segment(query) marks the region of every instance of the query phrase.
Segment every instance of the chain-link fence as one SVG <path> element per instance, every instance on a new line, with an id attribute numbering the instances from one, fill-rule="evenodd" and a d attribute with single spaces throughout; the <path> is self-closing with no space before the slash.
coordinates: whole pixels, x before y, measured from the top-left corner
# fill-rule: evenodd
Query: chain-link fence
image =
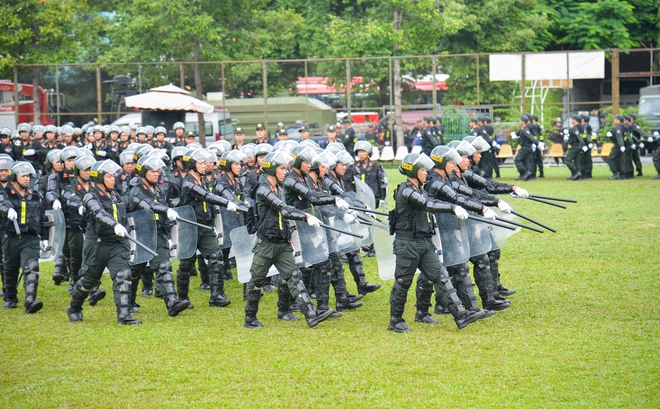
<path id="1" fill-rule="evenodd" d="M 176 85 L 207 101 L 219 109 L 224 106 L 231 114 L 224 132 L 231 133 L 231 125 L 244 127 L 249 137 L 257 123 L 263 123 L 272 133 L 279 121 L 288 126 L 305 123 L 322 135 L 325 127 L 344 117 L 351 117 L 360 136 L 370 131 L 369 124 L 382 127 L 393 121 L 396 96 L 394 92 L 394 58 L 399 59 L 401 76 L 401 107 L 403 119 L 412 127 L 418 118 L 429 115 L 442 117 L 447 136 L 452 140 L 469 132 L 469 118 L 485 113 L 498 122 L 516 122 L 522 112 L 538 115 L 543 126 L 550 127 L 558 117 L 565 121 L 572 113 L 587 112 L 603 120 L 603 111 L 635 106 L 639 100 L 639 89 L 656 83 L 659 76 L 657 49 L 638 50 L 604 50 L 603 79 L 573 79 L 569 62 L 576 52 L 555 53 L 566 56 L 566 65 L 546 66 L 551 78 L 522 78 L 492 82 L 492 55 L 484 54 L 266 61 L 203 62 L 198 64 L 187 62 L 33 65 L 16 65 L 13 78 L 6 81 L 15 85 L 14 91 L 3 88 L 1 106 L 2 122 L 35 122 L 31 101 L 35 97 L 23 90 L 36 83 L 45 90 L 40 95 L 45 116 L 57 126 L 70 121 L 78 125 L 91 121 L 107 124 L 135 111 L 125 107 L 124 98 L 166 84 Z M 534 64 L 543 67 L 543 58 L 553 53 L 515 53 L 524 68 Z M 510 71 L 521 70 L 512 65 Z"/>

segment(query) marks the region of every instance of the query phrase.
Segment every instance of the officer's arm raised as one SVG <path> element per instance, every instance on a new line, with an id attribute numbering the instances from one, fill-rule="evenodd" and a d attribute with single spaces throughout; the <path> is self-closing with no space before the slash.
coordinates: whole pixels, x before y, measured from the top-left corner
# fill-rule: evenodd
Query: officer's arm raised
<path id="1" fill-rule="evenodd" d="M 402 193 L 403 198 L 413 205 L 419 208 L 423 208 L 427 211 L 433 213 L 442 213 L 446 212 L 448 213 L 453 211 L 453 205 L 449 203 L 441 201 L 428 198 L 423 195 L 419 192 L 411 188 L 405 188 Z"/>
<path id="2" fill-rule="evenodd" d="M 90 213 L 93 214 L 96 221 L 110 228 L 113 228 L 119 223 L 105 211 L 102 206 L 94 196 L 90 192 L 83 197 L 83 202 Z"/>

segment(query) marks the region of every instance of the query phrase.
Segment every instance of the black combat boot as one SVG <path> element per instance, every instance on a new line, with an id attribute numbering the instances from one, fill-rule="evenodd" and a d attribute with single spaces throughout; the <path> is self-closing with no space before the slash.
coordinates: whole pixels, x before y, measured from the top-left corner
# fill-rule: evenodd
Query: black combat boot
<path id="1" fill-rule="evenodd" d="M 60 255 L 55 261 L 55 264 L 52 277 L 55 285 L 59 286 L 63 280 L 64 282 L 67 278 L 67 276 L 66 269 L 67 271 L 66 261 L 64 255 Z"/>
<path id="2" fill-rule="evenodd" d="M 97 287 L 93 290 L 92 291 L 89 297 L 89 306 L 93 306 L 97 305 L 98 301 L 104 299 L 106 295 L 106 291 L 101 289 L 100 290 L 98 284 Z"/>
<path id="3" fill-rule="evenodd" d="M 251 282 L 248 286 L 246 307 L 245 308 L 245 317 L 243 327 L 251 329 L 255 329 L 262 328 L 263 324 L 257 319 L 257 314 L 259 307 L 259 302 L 262 295 L 261 288 L 256 286 Z"/>
<path id="4" fill-rule="evenodd" d="M 142 283 L 143 285 L 141 295 L 144 297 L 150 297 L 153 293 L 153 270 L 150 266 L 146 266 L 143 271 L 141 277 Z"/>
<path id="5" fill-rule="evenodd" d="M 18 299 L 17 296 L 17 278 L 19 273 L 18 268 L 16 271 L 8 272 L 8 274 L 5 274 L 3 281 L 4 287 L 4 302 L 3 307 L 4 309 L 17 308 Z"/>
<path id="6" fill-rule="evenodd" d="M 277 304 L 278 307 L 277 318 L 286 321 L 299 321 L 300 319 L 292 312 L 291 307 L 291 296 L 290 291 L 286 283 L 282 283 L 278 286 L 278 290 L 277 297 L 278 297 Z"/>
<path id="7" fill-rule="evenodd" d="M 139 319 L 134 318 L 131 314 L 131 303 L 130 299 L 131 295 L 131 273 L 129 269 L 127 269 L 117 273 L 115 286 L 118 287 L 118 291 L 114 291 L 114 299 L 117 310 L 118 323 L 122 325 L 138 325 L 142 323 Z"/>
<path id="8" fill-rule="evenodd" d="M 298 290 L 298 297 L 296 300 L 299 306 L 301 313 L 305 316 L 307 324 L 311 329 L 320 323 L 331 317 L 331 315 L 336 312 L 329 308 L 328 310 L 322 311 L 316 311 L 302 280 L 302 273 L 297 269 L 292 272 L 291 280 Z M 281 282 L 280 286 L 286 285 L 286 283 Z"/>
<path id="9" fill-rule="evenodd" d="M 326 311 L 332 311 L 330 318 L 338 318 L 344 315 L 339 311 L 332 310 L 329 306 L 329 289 L 330 285 L 329 281 L 330 275 L 328 268 L 330 267 L 330 262 L 325 262 L 320 265 L 315 267 L 313 271 L 312 278 L 316 285 L 317 312 Z"/>
<path id="10" fill-rule="evenodd" d="M 83 320 L 82 308 L 85 300 L 93 289 L 98 285 L 98 281 L 90 279 L 86 277 L 83 277 L 76 282 L 72 291 L 70 306 L 67 308 L 67 312 L 70 322 L 78 322 Z"/>
<path id="11" fill-rule="evenodd" d="M 346 284 L 343 280 L 333 284 L 336 298 L 336 310 L 339 311 L 356 309 L 362 307 L 363 303 L 355 301 L 355 298 L 352 299 L 348 297 L 348 292 L 346 288 Z"/>
<path id="12" fill-rule="evenodd" d="M 381 288 L 381 284 L 372 284 L 367 282 L 364 270 L 363 263 L 360 256 L 359 251 L 347 253 L 347 257 L 349 264 L 349 268 L 358 288 L 359 294 L 363 295 L 374 292 Z"/>
<path id="13" fill-rule="evenodd" d="M 166 262 L 161 264 L 158 268 L 158 272 L 156 278 L 158 286 L 164 295 L 163 297 L 169 316 L 172 317 L 176 316 L 180 313 L 188 308 L 190 304 L 190 300 L 184 300 L 178 299 L 174 288 L 174 284 L 172 274 L 172 267 L 170 263 Z"/>
<path id="14" fill-rule="evenodd" d="M 462 264 L 464 265 L 457 266 L 453 266 L 447 269 L 452 283 L 457 292 L 458 297 L 466 310 L 473 312 L 481 311 L 477 303 L 477 299 L 473 288 L 473 284 L 470 278 L 469 271 L 469 267 L 467 263 Z M 489 310 L 484 310 L 484 314 L 481 318 L 487 318 L 494 315 L 494 312 Z M 438 301 L 436 305 L 440 304 Z"/>
<path id="15" fill-rule="evenodd" d="M 209 265 L 211 271 L 209 275 L 209 282 L 211 289 L 209 304 L 210 306 L 225 307 L 231 304 L 231 302 L 225 294 L 224 289 L 223 270 L 222 253 L 220 249 L 211 255 Z"/>
<path id="16" fill-rule="evenodd" d="M 460 301 L 454 288 L 449 278 L 446 274 L 441 274 L 440 278 L 435 284 L 436 291 L 440 296 L 440 300 L 443 305 L 448 308 L 459 330 L 464 328 L 468 325 L 481 318 L 485 315 L 484 310 L 474 311 L 475 312 L 466 310 Z"/>
<path id="17" fill-rule="evenodd" d="M 42 309 L 43 305 L 42 300 L 36 300 L 39 280 L 39 263 L 35 260 L 31 260 L 24 268 L 24 278 L 25 300 L 25 311 L 29 314 L 35 313 Z"/>
<path id="18" fill-rule="evenodd" d="M 391 315 L 387 330 L 399 333 L 403 333 L 412 331 L 402 317 L 407 299 L 407 294 L 408 290 L 412 284 L 412 279 L 408 279 L 404 280 L 400 278 L 395 281 L 390 294 L 390 305 Z"/>
<path id="19" fill-rule="evenodd" d="M 189 296 L 190 273 L 194 265 L 194 261 L 188 260 L 182 260 L 180 263 L 179 269 L 177 273 L 176 283 L 177 285 L 177 292 L 178 298 L 182 300 L 186 300 L 190 301 Z M 188 308 L 190 309 L 194 308 L 191 302 Z"/>
<path id="20" fill-rule="evenodd" d="M 611 176 L 607 179 L 610 180 L 614 180 L 621 179 L 621 174 L 617 172 L 618 173 L 615 173 Z"/>
<path id="21" fill-rule="evenodd" d="M 431 299 L 433 292 L 433 284 L 425 279 L 424 280 L 421 275 L 418 278 L 415 290 L 417 303 L 416 304 L 417 310 L 414 321 L 418 323 L 435 324 L 440 322 L 436 320 L 428 312 L 431 305 Z"/>
<path id="22" fill-rule="evenodd" d="M 210 269 L 207 263 L 204 259 L 200 253 L 197 261 L 201 283 L 199 288 L 201 291 L 205 291 L 210 290 L 211 286 L 210 285 Z"/>

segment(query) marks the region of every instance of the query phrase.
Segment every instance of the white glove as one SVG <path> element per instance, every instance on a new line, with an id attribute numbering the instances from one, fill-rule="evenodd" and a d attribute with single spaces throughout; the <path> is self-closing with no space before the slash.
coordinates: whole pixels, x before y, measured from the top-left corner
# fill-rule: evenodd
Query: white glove
<path id="1" fill-rule="evenodd" d="M 168 208 L 166 213 L 168 218 L 170 222 L 175 222 L 178 216 L 177 212 L 170 208 Z"/>
<path id="2" fill-rule="evenodd" d="M 27 149 L 23 155 L 26 156 L 33 156 L 35 154 L 35 150 L 33 149 Z"/>
<path id="3" fill-rule="evenodd" d="M 88 149 L 92 150 L 94 147 L 92 143 L 88 143 L 85 147 Z"/>
<path id="4" fill-rule="evenodd" d="M 582 146 L 582 148 L 581 148 L 583 152 L 587 152 L 589 148 L 586 146 Z"/>
<path id="5" fill-rule="evenodd" d="M 343 217 L 343 220 L 348 223 L 351 224 L 357 222 L 357 218 L 354 216 L 348 213 L 345 213 Z"/>
<path id="6" fill-rule="evenodd" d="M 387 211 L 387 208 L 385 200 L 380 200 L 379 203 L 379 208 L 382 210 Z"/>
<path id="7" fill-rule="evenodd" d="M 232 212 L 236 212 L 238 209 L 236 205 L 232 202 L 228 202 L 226 207 L 228 211 Z"/>
<path id="8" fill-rule="evenodd" d="M 514 210 L 509 204 L 502 200 L 499 200 L 498 205 L 498 207 L 503 213 L 508 214 L 509 214 Z"/>
<path id="9" fill-rule="evenodd" d="M 645 146 L 643 142 L 640 142 L 639 146 L 641 150 L 642 149 L 645 147 Z"/>
<path id="10" fill-rule="evenodd" d="M 492 147 L 497 147 L 497 142 L 495 141 L 492 142 Z"/>
<path id="11" fill-rule="evenodd" d="M 545 148 L 545 144 L 542 142 L 541 141 L 538 145 L 538 149 L 541 151 L 543 151 Z"/>
<path id="12" fill-rule="evenodd" d="M 320 222 L 321 223 L 319 219 L 312 215 L 308 215 L 307 218 L 307 222 L 310 226 L 315 227 L 316 227 L 320 226 Z"/>
<path id="13" fill-rule="evenodd" d="M 516 187 L 513 193 L 514 193 L 516 197 L 523 198 L 527 198 L 529 197 L 529 193 L 524 189 L 520 187 Z"/>
<path id="14" fill-rule="evenodd" d="M 340 210 L 344 211 L 348 210 L 349 205 L 348 204 L 347 202 L 340 198 L 337 198 L 336 201 L 336 205 Z"/>
<path id="15" fill-rule="evenodd" d="M 609 130 L 606 135 L 609 137 L 612 137 L 612 134 Z"/>
<path id="16" fill-rule="evenodd" d="M 563 134 L 565 135 L 569 135 L 569 130 L 566 128 L 563 129 Z"/>
<path id="17" fill-rule="evenodd" d="M 657 138 L 658 137 L 660 137 L 660 133 L 658 131 L 654 131 L 653 135 Z"/>
<path id="18" fill-rule="evenodd" d="M 52 204 L 52 209 L 55 210 L 61 210 L 62 206 L 61 207 L 61 202 L 57 199 L 55 199 Z"/>
<path id="19" fill-rule="evenodd" d="M 119 236 L 120 237 L 124 237 L 128 235 L 128 233 L 124 226 L 118 223 L 118 224 L 115 225 L 114 230 L 115 235 Z"/>
<path id="20" fill-rule="evenodd" d="M 566 134 L 563 138 L 564 142 L 567 142 L 569 140 L 569 136 L 567 135 Z"/>
<path id="21" fill-rule="evenodd" d="M 622 153 L 625 152 L 626 149 L 623 145 L 622 147 L 621 145 L 620 150 Z"/>
<path id="22" fill-rule="evenodd" d="M 653 138 L 652 137 L 648 137 L 647 141 L 650 143 L 654 142 L 653 141 Z"/>
<path id="23" fill-rule="evenodd" d="M 10 208 L 7 213 L 7 216 L 9 220 L 13 220 L 11 221 L 17 220 L 17 216 L 18 216 L 16 211 L 12 208 Z"/>
<path id="24" fill-rule="evenodd" d="M 49 241 L 47 240 L 42 240 L 40 244 L 41 250 L 45 252 L 46 251 L 48 251 L 49 245 Z"/>
<path id="25" fill-rule="evenodd" d="M 495 148 L 497 149 L 501 149 L 501 145 L 496 143 Z"/>
<path id="26" fill-rule="evenodd" d="M 591 132 L 593 133 L 591 134 L 594 139 L 598 137 L 598 136 L 595 132 Z"/>
<path id="27" fill-rule="evenodd" d="M 99 156 L 104 157 L 106 156 L 106 151 L 100 150 L 95 153 Z"/>
<path id="28" fill-rule="evenodd" d="M 17 146 L 21 146 L 22 144 L 21 140 L 19 139 L 18 139 L 14 141 L 14 145 Z"/>
<path id="29" fill-rule="evenodd" d="M 485 209 L 483 212 L 483 216 L 486 218 L 491 220 L 495 220 L 497 218 L 497 214 L 492 210 L 489 208 L 485 208 Z"/>
<path id="30" fill-rule="evenodd" d="M 632 144 L 631 147 L 633 150 L 636 149 L 637 145 L 636 147 L 636 144 Z"/>
<path id="31" fill-rule="evenodd" d="M 537 148 L 536 144 L 532 144 L 531 147 L 532 152 L 534 152 L 538 149 Z"/>
<path id="32" fill-rule="evenodd" d="M 511 132 L 511 134 L 510 134 L 512 139 L 518 139 L 518 137 L 516 133 L 517 132 Z"/>
<path id="33" fill-rule="evenodd" d="M 168 249 L 171 250 L 174 248 L 174 244 L 172 240 L 170 239 L 168 239 Z"/>
<path id="34" fill-rule="evenodd" d="M 593 143 L 589 143 L 588 146 L 589 149 L 593 149 L 594 146 Z"/>
<path id="35" fill-rule="evenodd" d="M 468 215 L 467 211 L 463 208 L 459 206 L 455 206 L 453 210 L 456 216 L 457 217 L 462 220 L 464 220 L 468 219 Z"/>
<path id="36" fill-rule="evenodd" d="M 83 216 L 84 215 L 86 211 L 86 207 L 81 205 L 78 209 L 78 212 L 80 216 Z"/>

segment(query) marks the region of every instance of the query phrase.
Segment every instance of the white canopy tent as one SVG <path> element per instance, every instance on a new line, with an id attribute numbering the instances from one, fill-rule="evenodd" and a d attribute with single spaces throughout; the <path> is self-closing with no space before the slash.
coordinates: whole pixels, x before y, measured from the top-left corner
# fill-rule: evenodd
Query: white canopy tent
<path id="1" fill-rule="evenodd" d="M 128 97 L 125 98 L 126 107 L 144 110 L 173 111 L 178 111 L 195 112 L 207 114 L 212 114 L 214 111 L 214 107 L 207 103 L 191 96 L 190 92 L 170 84 L 163 86 L 152 88 L 149 92 Z"/>

